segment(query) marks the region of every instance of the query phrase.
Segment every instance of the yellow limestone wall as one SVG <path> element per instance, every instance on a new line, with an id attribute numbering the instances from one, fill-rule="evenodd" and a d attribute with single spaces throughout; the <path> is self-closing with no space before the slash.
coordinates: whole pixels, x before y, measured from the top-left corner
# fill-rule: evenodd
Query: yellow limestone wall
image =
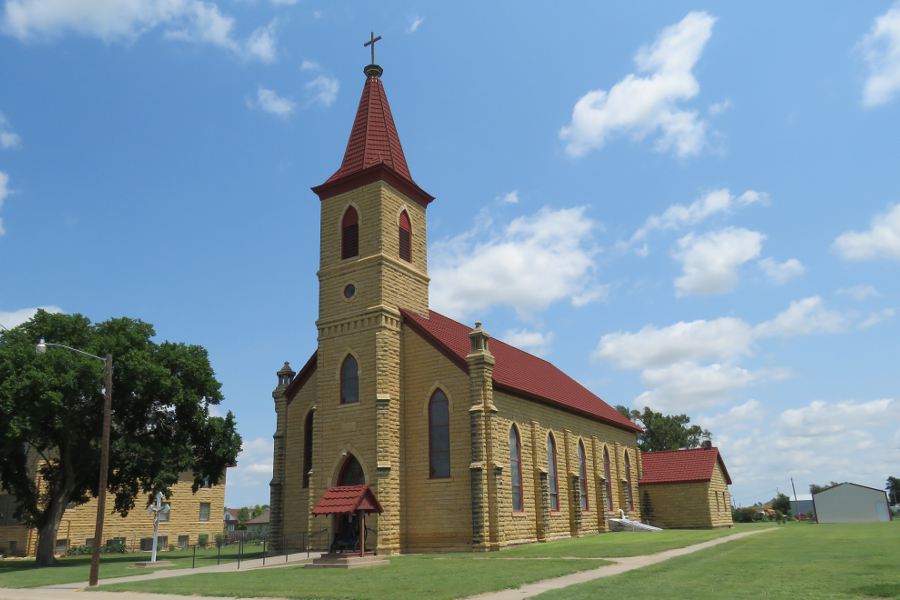
<path id="1" fill-rule="evenodd" d="M 652 511 L 649 522 L 654 525 L 664 528 L 716 528 L 733 526 L 728 487 L 718 462 L 714 468 L 711 481 L 704 482 L 641 485 L 641 496 L 649 499 Z"/>
<path id="2" fill-rule="evenodd" d="M 170 521 L 160 523 L 159 535 L 168 537 L 167 544 L 178 545 L 178 536 L 189 535 L 189 544 L 196 544 L 200 533 L 206 533 L 210 544 L 214 543 L 215 535 L 223 532 L 225 482 L 208 488 L 201 488 L 194 495 L 191 490 L 192 478 L 191 474 L 183 474 L 181 480 L 172 487 Z M 146 512 L 144 499 L 138 499 L 135 507 L 125 518 L 112 511 L 104 519 L 103 541 L 124 537 L 128 549 L 139 549 L 141 538 L 153 537 L 153 516 Z M 66 539 L 69 547 L 83 545 L 94 536 L 96 517 L 96 499 L 92 499 L 86 503 L 67 510 L 63 514 L 57 536 L 58 543 Z M 17 553 L 32 556 L 36 553 L 38 538 L 37 530 L 29 530 L 22 526 L 0 527 L 0 549 L 9 549 L 9 541 L 16 541 Z M 208 502 L 210 506 L 209 521 L 199 521 L 199 511 L 201 502 Z M 107 495 L 107 506 L 113 502 L 112 497 Z"/>

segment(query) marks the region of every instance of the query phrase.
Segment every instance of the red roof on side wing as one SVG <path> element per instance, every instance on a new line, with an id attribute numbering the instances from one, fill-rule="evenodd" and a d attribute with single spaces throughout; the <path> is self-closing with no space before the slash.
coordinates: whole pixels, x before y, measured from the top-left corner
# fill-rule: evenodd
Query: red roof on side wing
<path id="1" fill-rule="evenodd" d="M 588 417 L 636 433 L 640 428 L 582 385 L 545 360 L 537 357 L 496 339 L 490 339 L 489 348 L 495 359 L 493 374 L 494 386 L 499 389 L 513 392 L 519 395 Z M 467 370 L 466 358 L 470 348 L 469 334 L 472 328 L 432 311 L 425 317 L 401 308 L 404 321 L 462 369 Z"/>
<path id="2" fill-rule="evenodd" d="M 643 476 L 639 483 L 641 485 L 676 483 L 703 482 L 711 480 L 716 462 L 718 461 L 728 485 L 732 483 L 721 455 L 716 447 L 665 451 L 645 452 L 641 455 L 643 471 Z"/>
<path id="3" fill-rule="evenodd" d="M 368 513 L 374 512 L 383 513 L 382 508 L 368 485 L 356 485 L 352 486 L 336 486 L 328 488 L 317 503 L 312 512 L 313 515 L 321 515 L 351 513 L 361 510 Z"/>

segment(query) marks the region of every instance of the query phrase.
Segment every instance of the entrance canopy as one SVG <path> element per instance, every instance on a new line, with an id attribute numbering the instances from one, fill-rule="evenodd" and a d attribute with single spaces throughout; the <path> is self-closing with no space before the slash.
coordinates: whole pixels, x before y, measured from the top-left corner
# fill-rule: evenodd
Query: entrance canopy
<path id="1" fill-rule="evenodd" d="M 383 512 L 382 507 L 368 485 L 355 485 L 351 486 L 336 486 L 328 488 L 324 493 L 312 511 L 312 515 L 345 514 Z"/>

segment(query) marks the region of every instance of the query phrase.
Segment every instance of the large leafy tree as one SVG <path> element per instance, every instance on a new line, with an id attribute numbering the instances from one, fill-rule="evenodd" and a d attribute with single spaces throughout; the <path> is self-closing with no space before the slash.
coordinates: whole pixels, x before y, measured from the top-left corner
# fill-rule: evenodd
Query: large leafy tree
<path id="1" fill-rule="evenodd" d="M 81 315 L 61 315 L 39 311 L 32 320 L 0 335 L 0 480 L 3 488 L 17 499 L 16 518 L 39 531 L 37 563 L 51 564 L 61 516 L 69 503 L 80 504 L 97 495 L 103 406 L 103 363 L 60 348 L 51 348 L 44 354 L 36 354 L 35 344 L 41 338 L 101 356 L 112 353 L 114 362 L 109 481 L 108 490 L 113 495 L 115 510 L 125 516 L 138 500 L 160 491 L 167 495 L 181 472 L 192 472 L 194 491 L 206 482 L 218 483 L 240 450 L 241 440 L 231 411 L 224 418 L 210 415 L 209 409 L 224 398 L 204 347 L 153 340 L 155 333 L 151 324 L 123 317 L 94 324 Z"/>
<path id="2" fill-rule="evenodd" d="M 641 411 L 629 409 L 620 405 L 615 408 L 623 415 L 642 426 L 643 432 L 638 434 L 638 446 L 641 451 L 656 451 L 698 447 L 703 440 L 711 437 L 710 432 L 697 425 L 690 425 L 690 418 L 686 415 L 665 415 L 646 407 Z"/>
<path id="3" fill-rule="evenodd" d="M 891 504 L 896 504 L 900 503 L 900 478 L 889 476 L 887 479 L 885 488 L 889 497 Z"/>

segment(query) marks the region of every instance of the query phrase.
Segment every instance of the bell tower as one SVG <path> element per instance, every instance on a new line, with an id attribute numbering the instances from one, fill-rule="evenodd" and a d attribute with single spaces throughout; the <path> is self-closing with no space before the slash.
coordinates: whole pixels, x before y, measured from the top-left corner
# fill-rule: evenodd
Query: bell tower
<path id="1" fill-rule="evenodd" d="M 384 70 L 374 63 L 374 42 L 378 40 L 372 35 L 373 62 L 364 68 L 365 84 L 340 168 L 323 184 L 313 188 L 321 202 L 319 287 L 317 411 L 310 496 L 311 504 L 341 478 L 341 472 L 351 458 L 357 460 L 366 484 L 371 485 L 384 509 L 377 522 L 379 553 L 390 554 L 400 551 L 400 367 L 400 308 L 424 314 L 428 309 L 428 286 L 426 245 L 426 208 L 433 198 L 419 187 L 410 174 L 381 79 Z"/>

